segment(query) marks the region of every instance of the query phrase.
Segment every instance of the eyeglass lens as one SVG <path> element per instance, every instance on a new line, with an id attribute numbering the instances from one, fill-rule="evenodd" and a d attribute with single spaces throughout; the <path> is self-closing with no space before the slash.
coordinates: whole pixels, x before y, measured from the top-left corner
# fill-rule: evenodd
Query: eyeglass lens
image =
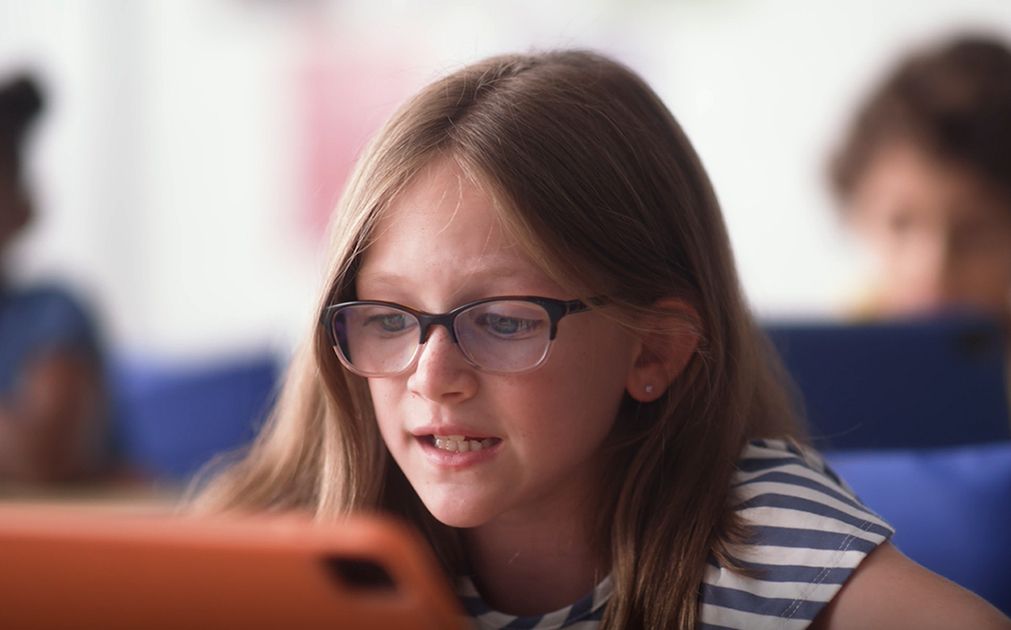
<path id="1" fill-rule="evenodd" d="M 478 304 L 457 314 L 454 327 L 459 349 L 472 364 L 488 371 L 515 372 L 536 367 L 546 355 L 550 341 L 551 320 L 547 311 L 536 303 L 518 300 L 498 300 Z M 395 374 L 407 368 L 413 360 L 418 349 L 421 335 L 419 319 L 409 312 L 385 305 L 353 305 L 337 310 L 332 321 L 334 336 L 345 361 L 357 371 L 365 375 Z"/>

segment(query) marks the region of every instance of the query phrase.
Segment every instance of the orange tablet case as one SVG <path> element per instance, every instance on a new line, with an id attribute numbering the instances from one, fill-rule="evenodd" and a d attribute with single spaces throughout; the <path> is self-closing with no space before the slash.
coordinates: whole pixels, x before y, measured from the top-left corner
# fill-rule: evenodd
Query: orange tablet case
<path id="1" fill-rule="evenodd" d="M 126 515 L 69 507 L 0 506 L 0 628 L 112 628 L 117 629 L 264 628 L 393 629 L 416 630 L 457 629 L 466 627 L 461 609 L 423 541 L 404 527 L 382 519 L 358 517 L 339 524 L 321 525 L 290 516 L 200 519 L 185 517 Z"/>

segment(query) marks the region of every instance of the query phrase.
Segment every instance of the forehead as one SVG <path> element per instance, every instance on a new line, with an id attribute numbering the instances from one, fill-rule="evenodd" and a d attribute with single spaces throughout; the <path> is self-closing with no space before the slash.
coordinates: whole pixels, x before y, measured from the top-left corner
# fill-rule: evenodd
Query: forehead
<path id="1" fill-rule="evenodd" d="M 436 159 L 420 171 L 406 188 L 399 193 L 381 215 L 376 236 L 381 237 L 383 233 L 402 226 L 409 225 L 421 234 L 432 236 L 448 232 L 470 232 L 475 236 L 480 233 L 487 238 L 502 240 L 507 237 L 502 212 L 490 187 L 477 176 L 450 157 Z"/>
<path id="2" fill-rule="evenodd" d="M 490 188 L 452 159 L 442 158 L 427 167 L 392 202 L 379 216 L 356 278 L 359 293 L 391 287 L 396 289 L 430 287 L 452 292 L 493 293 L 522 288 L 524 284 L 539 286 L 546 284 L 547 276 L 506 222 L 501 208 Z"/>
<path id="3" fill-rule="evenodd" d="M 986 217 L 1011 214 L 1011 208 L 1005 197 L 984 177 L 970 167 L 934 156 L 933 152 L 907 142 L 897 142 L 881 149 L 868 170 L 854 200 L 857 206 L 872 211 L 879 209 L 898 208 L 904 211 L 938 214 L 952 218 Z"/>

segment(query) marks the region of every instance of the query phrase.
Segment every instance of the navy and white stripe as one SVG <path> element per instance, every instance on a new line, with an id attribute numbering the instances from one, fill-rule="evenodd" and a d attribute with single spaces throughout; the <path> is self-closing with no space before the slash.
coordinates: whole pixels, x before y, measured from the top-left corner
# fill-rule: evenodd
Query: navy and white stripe
<path id="1" fill-rule="evenodd" d="M 607 577 L 599 583 L 593 591 L 574 604 L 554 612 L 539 616 L 529 617 L 517 617 L 494 611 L 484 603 L 471 580 L 467 578 L 462 578 L 458 587 L 461 600 L 466 611 L 474 621 L 477 628 L 494 630 L 505 629 L 521 629 L 540 630 L 562 628 L 573 630 L 598 630 L 606 604 L 612 593 L 611 579 Z"/>
<path id="2" fill-rule="evenodd" d="M 749 523 L 752 535 L 747 544 L 733 550 L 734 556 L 750 575 L 740 575 L 710 560 L 701 587 L 701 626 L 703 630 L 780 628 L 789 630 L 806 628 L 823 607 L 833 598 L 864 557 L 894 533 L 880 517 L 861 504 L 850 489 L 827 466 L 818 454 L 781 440 L 760 440 L 750 443 L 743 452 L 733 484 L 735 508 Z M 608 577 L 582 600 L 561 610 L 537 617 L 517 617 L 494 611 L 484 604 L 470 579 L 462 580 L 460 594 L 464 605 L 478 629 L 491 630 L 519 628 L 539 630 L 566 628 L 573 630 L 597 630 L 613 587 Z"/>
<path id="3" fill-rule="evenodd" d="M 877 515 L 861 504 L 850 489 L 831 471 L 816 453 L 779 440 L 764 440 L 751 443 L 744 451 L 734 483 L 737 504 L 735 508 L 751 526 L 753 533 L 748 545 L 735 550 L 735 556 L 754 576 L 744 577 L 712 562 L 707 568 L 703 585 L 701 627 L 707 630 L 726 628 L 806 628 L 818 613 L 836 594 L 865 556 L 893 534 L 893 530 Z"/>

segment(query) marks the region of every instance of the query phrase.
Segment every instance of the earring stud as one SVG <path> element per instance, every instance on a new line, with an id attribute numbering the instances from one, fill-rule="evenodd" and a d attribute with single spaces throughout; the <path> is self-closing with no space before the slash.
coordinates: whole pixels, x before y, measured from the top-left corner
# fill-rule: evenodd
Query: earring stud
<path id="1" fill-rule="evenodd" d="M 646 385 L 644 388 L 645 393 L 650 394 L 653 392 L 653 386 L 651 385 Z"/>

